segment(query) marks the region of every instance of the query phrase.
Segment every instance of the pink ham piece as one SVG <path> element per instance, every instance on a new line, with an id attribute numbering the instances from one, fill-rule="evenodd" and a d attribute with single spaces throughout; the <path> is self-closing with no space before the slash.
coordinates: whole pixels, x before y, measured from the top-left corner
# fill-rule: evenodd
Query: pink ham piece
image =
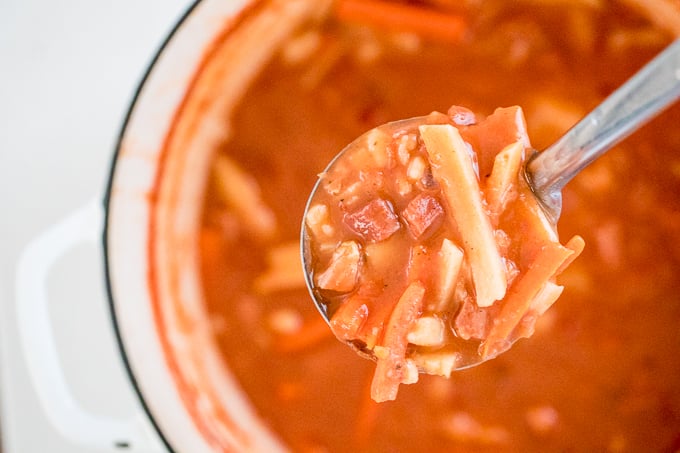
<path id="1" fill-rule="evenodd" d="M 392 207 L 391 203 L 384 199 L 380 198 L 376 198 L 356 211 L 345 215 L 344 220 L 345 225 L 364 240 L 369 243 L 374 243 L 383 241 L 400 229 L 400 225 L 399 220 Z"/>

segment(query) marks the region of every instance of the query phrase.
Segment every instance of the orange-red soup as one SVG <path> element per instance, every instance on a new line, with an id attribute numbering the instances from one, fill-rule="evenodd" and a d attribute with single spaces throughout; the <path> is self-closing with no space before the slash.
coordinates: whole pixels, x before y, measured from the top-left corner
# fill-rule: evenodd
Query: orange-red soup
<path id="1" fill-rule="evenodd" d="M 231 139 L 218 150 L 216 164 L 224 158 L 258 183 L 260 202 L 253 210 L 266 220 L 254 225 L 227 207 L 214 180 L 208 188 L 201 235 L 203 284 L 218 343 L 227 362 L 263 419 L 295 451 L 677 451 L 680 445 L 680 218 L 680 108 L 674 107 L 591 166 L 566 187 L 559 233 L 566 238 L 580 233 L 589 246 L 562 276 L 565 293 L 540 321 L 532 339 L 519 341 L 508 353 L 475 368 L 454 373 L 449 380 L 422 375 L 418 385 L 402 387 L 397 401 L 378 405 L 368 398 L 373 365 L 336 340 L 313 306 L 303 282 L 296 249 L 305 202 L 318 173 L 338 151 L 360 134 L 383 122 L 422 115 L 457 104 L 485 114 L 499 105 L 523 105 L 533 146 L 544 148 L 668 43 L 673 37 L 625 5 L 632 2 L 438 2 L 439 8 L 461 18 L 466 30 L 456 41 L 393 32 L 384 28 L 343 22 L 333 17 L 290 38 L 314 40 L 310 53 L 293 62 L 285 49 L 266 66 L 234 113 Z"/>

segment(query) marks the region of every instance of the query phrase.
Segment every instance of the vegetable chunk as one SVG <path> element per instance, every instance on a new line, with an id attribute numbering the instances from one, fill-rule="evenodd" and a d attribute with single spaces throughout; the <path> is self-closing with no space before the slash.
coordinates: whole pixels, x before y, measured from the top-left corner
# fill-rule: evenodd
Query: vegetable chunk
<path id="1" fill-rule="evenodd" d="M 447 212 L 458 226 L 461 235 L 463 247 L 468 255 L 475 285 L 477 305 L 481 307 L 491 306 L 495 301 L 503 298 L 506 290 L 506 279 L 504 267 L 495 240 L 491 224 L 484 210 L 478 180 L 474 172 L 472 161 L 466 145 L 457 129 L 451 125 L 423 125 L 419 129 L 426 147 L 435 180 L 440 184 L 449 208 Z"/>

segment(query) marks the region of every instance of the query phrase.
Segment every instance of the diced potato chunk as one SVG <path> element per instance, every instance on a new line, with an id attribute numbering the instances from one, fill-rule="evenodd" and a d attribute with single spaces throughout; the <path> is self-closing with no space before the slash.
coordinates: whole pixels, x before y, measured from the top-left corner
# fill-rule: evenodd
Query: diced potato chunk
<path id="1" fill-rule="evenodd" d="M 419 346 L 428 346 L 432 347 L 436 346 L 440 346 L 444 344 L 445 334 L 445 326 L 442 319 L 432 316 L 423 316 L 416 320 L 415 324 L 412 327 L 407 336 L 407 339 L 409 343 Z"/>
<path id="2" fill-rule="evenodd" d="M 374 160 L 376 166 L 381 167 L 387 166 L 389 157 L 387 153 L 388 149 L 387 145 L 391 139 L 391 137 L 378 129 L 372 129 L 367 136 L 367 148 Z"/>
<path id="3" fill-rule="evenodd" d="M 329 208 L 326 204 L 321 203 L 310 206 L 307 212 L 305 220 L 307 226 L 312 232 L 317 239 L 329 237 L 333 235 L 335 230 L 331 223 Z"/>
<path id="4" fill-rule="evenodd" d="M 419 376 L 419 371 L 417 366 L 415 362 L 411 359 L 406 359 L 403 370 L 403 374 L 401 384 L 413 384 L 418 382 Z"/>
<path id="5" fill-rule="evenodd" d="M 359 270 L 361 263 L 361 256 L 359 246 L 355 241 L 347 241 L 342 243 L 332 255 L 329 266 L 326 270 L 317 276 L 316 283 L 319 288 L 341 292 L 349 292 L 356 286 L 359 274 Z"/>
<path id="6" fill-rule="evenodd" d="M 457 442 L 477 445 L 492 446 L 500 446 L 506 444 L 509 439 L 509 434 L 507 430 L 501 426 L 491 425 L 485 425 L 481 423 L 466 412 L 456 412 L 444 420 L 445 433 Z"/>
<path id="7" fill-rule="evenodd" d="M 460 353 L 447 351 L 439 351 L 435 352 L 420 352 L 414 355 L 412 358 L 421 372 L 428 374 L 442 376 L 448 378 L 450 377 L 452 372 L 455 370 L 460 359 Z"/>
<path id="8" fill-rule="evenodd" d="M 446 238 L 444 238 L 439 253 L 439 283 L 436 304 L 437 304 L 436 311 L 442 311 L 450 304 L 459 276 L 460 271 L 463 261 L 463 251 L 459 248 L 450 240 Z"/>

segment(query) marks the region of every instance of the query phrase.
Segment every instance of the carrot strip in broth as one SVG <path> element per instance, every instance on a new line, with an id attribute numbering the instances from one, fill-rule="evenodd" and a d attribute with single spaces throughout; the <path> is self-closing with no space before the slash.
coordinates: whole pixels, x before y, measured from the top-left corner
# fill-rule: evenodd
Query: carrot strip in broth
<path id="1" fill-rule="evenodd" d="M 464 17 L 431 9 L 403 4 L 378 0 L 340 0 L 337 5 L 336 14 L 337 18 L 342 21 L 366 23 L 375 26 L 387 28 L 397 31 L 414 33 L 429 38 L 449 42 L 460 42 L 467 30 L 467 22 Z"/>
<path id="2" fill-rule="evenodd" d="M 581 254 L 585 247 L 585 243 L 584 239 L 580 236 L 576 235 L 571 238 L 564 246 L 574 252 L 568 259 L 564 261 L 560 267 L 556 272 L 556 276 L 560 274 Z"/>
<path id="3" fill-rule="evenodd" d="M 381 402 L 396 399 L 398 388 L 402 381 L 404 368 L 406 364 L 407 335 L 411 327 L 422 311 L 425 289 L 424 285 L 418 281 L 414 281 L 406 289 L 395 306 L 385 330 L 382 343 L 386 353 L 384 357 L 378 356 L 377 364 L 371 387 L 371 396 L 374 401 Z"/>
<path id="4" fill-rule="evenodd" d="M 526 313 L 535 297 L 549 280 L 553 277 L 563 264 L 567 260 L 576 252 L 559 244 L 549 244 L 544 247 L 524 275 L 513 285 L 498 314 L 488 335 L 481 348 L 482 357 L 488 357 L 493 356 L 502 351 L 502 347 L 508 337 Z"/>

